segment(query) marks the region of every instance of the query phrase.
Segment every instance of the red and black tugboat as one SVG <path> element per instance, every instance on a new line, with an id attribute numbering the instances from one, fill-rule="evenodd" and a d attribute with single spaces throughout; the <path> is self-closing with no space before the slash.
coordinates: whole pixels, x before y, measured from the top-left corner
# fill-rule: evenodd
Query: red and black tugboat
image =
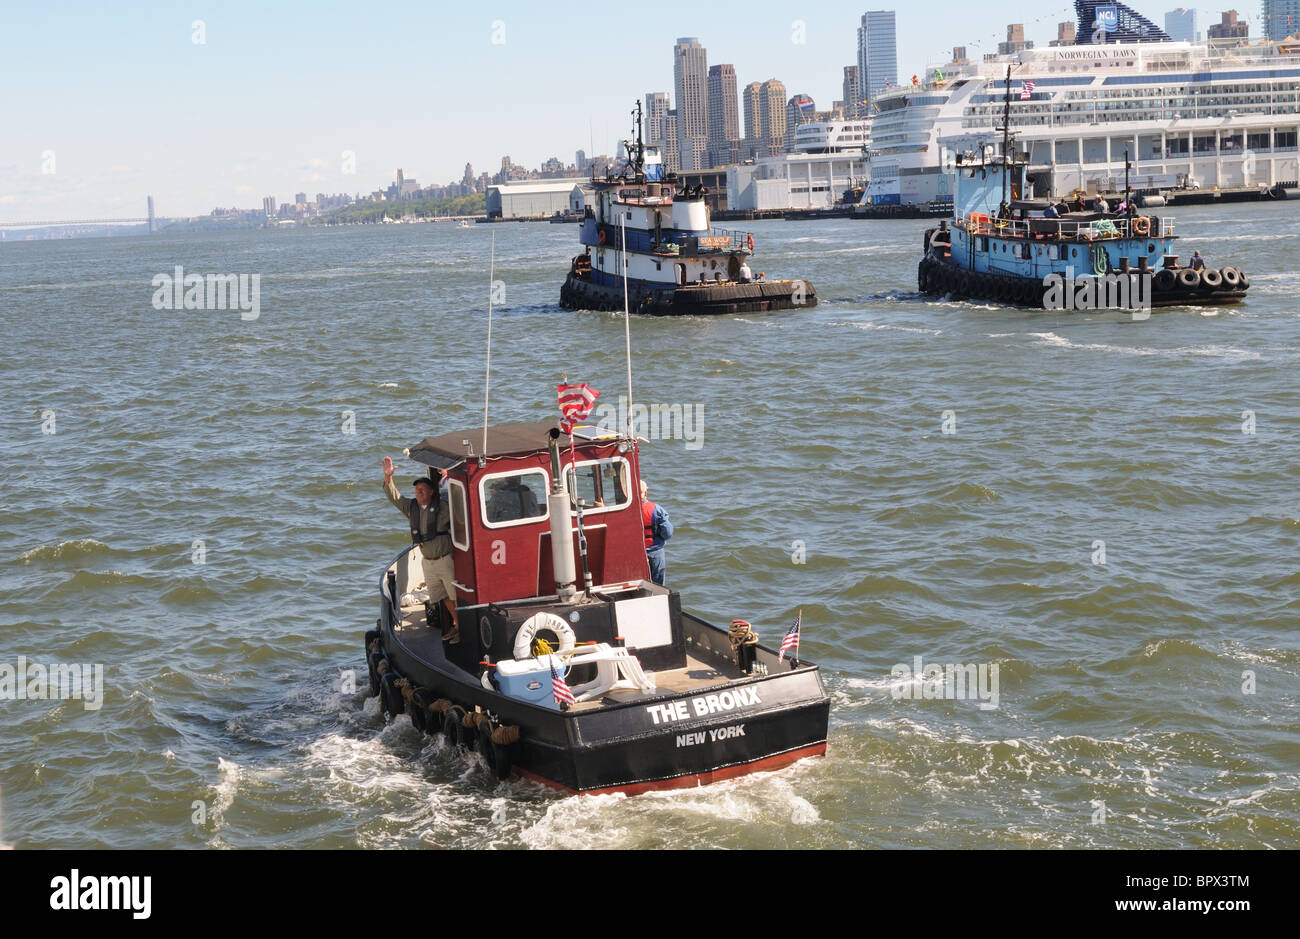
<path id="1" fill-rule="evenodd" d="M 388 565 L 381 583 L 378 627 L 365 635 L 371 685 L 389 716 L 408 713 L 417 729 L 478 750 L 502 780 L 513 771 L 571 793 L 628 793 L 691 786 L 785 765 L 826 751 L 829 701 L 817 666 L 763 646 L 741 620 L 724 630 L 682 610 L 678 592 L 650 582 L 641 505 L 637 440 L 619 433 L 579 425 L 565 441 L 556 423 L 506 424 L 430 437 L 408 450 L 411 460 L 445 474 L 455 578 L 458 630 L 442 604 L 424 604 L 420 555 L 413 545 Z"/>

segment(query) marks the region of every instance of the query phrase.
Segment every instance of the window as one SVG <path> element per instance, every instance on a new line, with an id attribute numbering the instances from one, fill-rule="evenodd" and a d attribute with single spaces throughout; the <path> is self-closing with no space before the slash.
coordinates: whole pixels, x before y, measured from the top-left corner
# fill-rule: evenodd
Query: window
<path id="1" fill-rule="evenodd" d="M 631 477 L 629 464 L 624 458 L 619 457 L 605 460 L 578 462 L 576 469 L 576 492 L 574 467 L 565 467 L 566 483 L 571 497 L 582 499 L 584 512 L 609 511 L 625 508 L 631 501 Z"/>
<path id="2" fill-rule="evenodd" d="M 449 479 L 448 484 L 448 492 L 449 510 L 451 522 L 451 537 L 454 547 L 464 550 L 469 548 L 467 501 L 465 486 L 459 480 Z"/>
<path id="3" fill-rule="evenodd" d="M 548 476 L 543 470 L 536 469 L 497 474 L 485 477 L 479 482 L 479 496 L 484 525 L 490 528 L 499 528 L 535 522 L 548 516 L 546 496 L 548 491 Z"/>

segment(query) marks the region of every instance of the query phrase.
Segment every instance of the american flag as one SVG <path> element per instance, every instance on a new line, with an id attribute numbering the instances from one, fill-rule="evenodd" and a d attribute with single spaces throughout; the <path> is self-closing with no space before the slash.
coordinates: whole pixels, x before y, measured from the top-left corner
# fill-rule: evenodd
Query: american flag
<path id="1" fill-rule="evenodd" d="M 786 632 L 779 647 L 778 662 L 782 662 L 787 651 L 794 650 L 793 659 L 797 659 L 797 655 L 800 635 L 801 619 L 801 610 L 794 623 Z"/>
<path id="2" fill-rule="evenodd" d="M 552 680 L 553 695 L 556 705 L 563 709 L 567 706 L 573 706 L 576 702 L 574 696 L 562 676 L 557 670 L 552 659 L 550 667 Z"/>
<path id="3" fill-rule="evenodd" d="M 1022 84 L 1022 88 L 1020 96 L 1020 100 L 1030 100 L 1036 84 L 1030 80 L 1025 80 Z"/>
<path id="4" fill-rule="evenodd" d="M 557 386 L 559 407 L 563 415 L 560 425 L 563 432 L 571 434 L 575 423 L 588 417 L 600 393 L 585 383 L 580 384 L 562 384 Z"/>

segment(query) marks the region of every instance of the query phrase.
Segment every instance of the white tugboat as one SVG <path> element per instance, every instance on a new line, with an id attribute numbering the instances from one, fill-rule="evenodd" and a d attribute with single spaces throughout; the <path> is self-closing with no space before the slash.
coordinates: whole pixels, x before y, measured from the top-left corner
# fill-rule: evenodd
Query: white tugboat
<path id="1" fill-rule="evenodd" d="M 755 248 L 752 233 L 711 229 L 704 187 L 679 188 L 675 175 L 664 175 L 659 149 L 643 144 L 639 102 L 635 114 L 635 139 L 624 142 L 628 156 L 626 168 L 592 180 L 596 198 L 595 210 L 589 208 L 581 223 L 580 240 L 587 250 L 575 258 L 561 291 L 561 306 L 566 309 L 622 310 L 626 301 L 631 312 L 655 315 L 689 315 L 771 311 L 816 306 L 817 300 L 813 285 L 807 280 L 769 280 L 752 272 L 748 262 Z"/>

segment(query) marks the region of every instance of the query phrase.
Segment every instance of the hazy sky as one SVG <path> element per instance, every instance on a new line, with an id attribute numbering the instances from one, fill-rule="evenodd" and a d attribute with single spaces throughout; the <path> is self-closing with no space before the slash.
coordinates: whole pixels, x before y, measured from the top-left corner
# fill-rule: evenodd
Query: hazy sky
<path id="1" fill-rule="evenodd" d="M 368 192 L 389 184 L 397 166 L 423 184 L 458 181 L 468 160 L 477 172 L 497 172 L 503 153 L 531 169 L 551 155 L 572 163 L 575 149 L 609 153 L 630 126 L 629 110 L 648 91 L 672 91 L 672 45 L 678 36 L 698 36 L 712 64 L 734 63 L 739 84 L 779 77 L 791 94 L 808 93 L 822 109 L 841 97 L 842 67 L 856 62 L 856 29 L 862 12 L 890 4 L 773 0 L 660 0 L 656 2 L 408 2 L 342 3 L 216 2 L 157 3 L 124 12 L 105 2 L 6 2 L 0 8 L 0 221 L 142 216 L 150 193 L 161 216 L 203 214 L 217 206 L 260 207 L 263 195 L 289 202 L 294 192 Z M 1052 0 L 1038 8 L 1018 3 L 936 0 L 897 9 L 900 79 L 947 59 L 952 46 L 965 44 L 973 55 L 995 50 L 1008 22 L 1025 21 L 1027 37 L 1043 44 L 1055 36 L 1056 22 L 1074 18 L 1072 3 Z M 1158 23 L 1177 4 L 1140 1 L 1130 4 Z M 1201 31 L 1220 13 L 1197 10 Z M 1259 3 L 1250 0 L 1239 12 L 1256 17 Z"/>

